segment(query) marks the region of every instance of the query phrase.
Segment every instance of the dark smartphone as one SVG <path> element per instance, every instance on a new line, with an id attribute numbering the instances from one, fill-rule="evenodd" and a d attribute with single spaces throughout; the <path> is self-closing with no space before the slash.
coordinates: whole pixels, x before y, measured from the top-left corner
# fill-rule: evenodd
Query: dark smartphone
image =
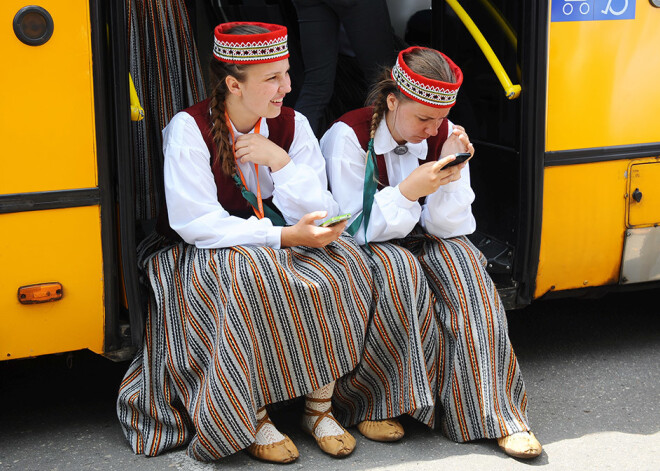
<path id="1" fill-rule="evenodd" d="M 449 168 L 464 162 L 471 157 L 471 153 L 457 153 L 456 152 L 455 157 L 457 157 L 442 168 Z"/>

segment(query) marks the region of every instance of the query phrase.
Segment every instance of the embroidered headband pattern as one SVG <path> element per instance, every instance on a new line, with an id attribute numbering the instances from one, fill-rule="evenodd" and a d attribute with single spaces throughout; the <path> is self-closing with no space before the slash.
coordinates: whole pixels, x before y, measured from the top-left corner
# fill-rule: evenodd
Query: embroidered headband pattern
<path id="1" fill-rule="evenodd" d="M 456 83 L 445 82 L 431 79 L 415 73 L 406 64 L 403 55 L 416 49 L 425 49 L 417 47 L 412 47 L 400 52 L 398 56 L 397 61 L 391 72 L 392 78 L 397 85 L 401 92 L 410 98 L 423 104 L 439 108 L 448 108 L 455 104 L 457 96 L 463 77 L 460 68 L 447 57 L 442 53 L 435 51 L 445 59 L 453 72 L 456 79 Z"/>
<path id="2" fill-rule="evenodd" d="M 232 22 L 218 25 L 215 29 L 213 54 L 216 59 L 225 62 L 237 64 L 252 64 L 278 61 L 289 57 L 287 41 L 288 36 L 286 27 L 272 24 L 252 22 Z M 258 26 L 269 30 L 268 32 L 253 34 L 229 34 L 225 32 L 239 25 L 247 25 Z"/>

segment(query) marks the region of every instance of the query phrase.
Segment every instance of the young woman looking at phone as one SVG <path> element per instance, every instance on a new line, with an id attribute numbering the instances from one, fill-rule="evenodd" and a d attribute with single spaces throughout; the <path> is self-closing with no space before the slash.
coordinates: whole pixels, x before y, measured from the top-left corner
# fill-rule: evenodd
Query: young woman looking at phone
<path id="1" fill-rule="evenodd" d="M 346 113 L 326 132 L 321 141 L 332 192 L 342 211 L 354 215 L 349 230 L 371 255 L 379 304 L 368 327 L 366 348 L 357 369 L 340 380 L 334 396 L 342 419 L 350 425 L 356 423 L 361 433 L 374 440 L 391 441 L 400 439 L 405 432 L 396 417 L 406 413 L 430 426 L 435 425 L 435 410 L 439 408 L 441 431 L 452 440 L 462 442 L 486 438 L 495 439 L 507 454 L 523 459 L 540 455 L 541 446 L 529 429 L 526 410 L 527 398 L 519 366 L 508 337 L 506 315 L 495 286 L 485 269 L 486 259 L 464 235 L 474 232 L 476 224 L 470 208 L 474 198 L 467 161 L 451 167 L 457 153 L 475 153 L 465 130 L 447 120 L 462 81 L 462 71 L 448 57 L 432 49 L 413 47 L 400 52 L 396 63 L 374 86 L 368 98 L 369 107 Z"/>

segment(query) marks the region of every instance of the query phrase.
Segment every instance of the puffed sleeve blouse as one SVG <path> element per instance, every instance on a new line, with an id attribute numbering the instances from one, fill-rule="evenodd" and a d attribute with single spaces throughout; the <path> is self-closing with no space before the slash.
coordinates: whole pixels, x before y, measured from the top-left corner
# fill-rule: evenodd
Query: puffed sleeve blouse
<path id="1" fill-rule="evenodd" d="M 425 160 L 428 148 L 426 140 L 416 144 L 407 143 L 408 153 L 399 156 L 392 151 L 398 145 L 391 135 L 383 118 L 377 129 L 374 139 L 374 149 L 376 154 L 384 156 L 390 186 L 378 190 L 375 196 L 366 236 L 370 243 L 406 237 L 418 223 L 430 234 L 443 238 L 449 238 L 474 232 L 476 223 L 471 211 L 474 193 L 470 186 L 469 165 L 462 168 L 460 180 L 441 186 L 433 193 L 426 197 L 424 204 L 409 200 L 400 193 L 399 184 L 414 170 L 419 166 L 419 159 Z M 326 161 L 329 182 L 332 193 L 339 206 L 339 213 L 352 213 L 351 223 L 362 211 L 366 153 L 362 148 L 353 129 L 344 122 L 338 121 L 321 138 L 321 149 Z M 360 245 L 366 243 L 362 225 L 354 236 Z M 449 136 L 453 127 L 450 122 Z"/>
<path id="2" fill-rule="evenodd" d="M 164 169 L 164 186 L 170 226 L 188 243 L 201 248 L 220 248 L 241 245 L 256 245 L 280 248 L 282 227 L 274 226 L 268 218 L 259 219 L 255 216 L 245 219 L 230 215 L 218 202 L 216 185 L 212 171 L 209 150 L 193 117 L 185 112 L 177 113 L 163 131 Z M 328 217 L 338 214 L 338 206 L 327 189 L 327 180 L 324 161 L 317 141 L 306 118 L 301 113 L 295 112 L 295 135 L 289 150 L 290 162 L 278 171 L 272 173 L 269 167 L 259 165 L 258 176 L 263 199 L 273 196 L 273 202 L 281 212 L 288 224 L 294 224 L 309 212 L 323 210 L 328 211 Z M 257 178 L 254 163 L 239 163 L 248 189 L 256 194 Z M 260 134 L 268 138 L 267 119 L 261 118 Z M 243 135 L 234 128 L 234 136 Z"/>

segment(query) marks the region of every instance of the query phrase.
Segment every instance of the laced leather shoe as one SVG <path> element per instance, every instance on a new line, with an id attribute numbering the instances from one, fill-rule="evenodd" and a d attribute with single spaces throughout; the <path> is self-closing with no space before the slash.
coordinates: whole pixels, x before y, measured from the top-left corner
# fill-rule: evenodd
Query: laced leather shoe
<path id="1" fill-rule="evenodd" d="M 316 416 L 317 418 L 310 430 L 303 421 L 302 427 L 304 431 L 313 436 L 321 450 L 334 457 L 343 457 L 352 453 L 356 444 L 355 438 L 336 420 L 332 414 L 332 406 L 322 412 L 305 407 L 304 414 L 308 416 Z M 339 428 L 344 432 L 340 435 L 318 437 L 315 432 L 317 427 L 325 417 L 335 422 Z M 331 398 L 323 399 L 308 398 L 305 400 L 309 401 L 322 403 L 331 401 Z"/>
<path id="2" fill-rule="evenodd" d="M 284 439 L 277 442 L 263 445 L 253 443 L 246 449 L 248 453 L 259 460 L 275 463 L 289 463 L 294 461 L 300 456 L 297 448 L 287 435 L 284 435 Z M 267 414 L 258 421 L 256 433 L 266 424 L 274 425 Z"/>

